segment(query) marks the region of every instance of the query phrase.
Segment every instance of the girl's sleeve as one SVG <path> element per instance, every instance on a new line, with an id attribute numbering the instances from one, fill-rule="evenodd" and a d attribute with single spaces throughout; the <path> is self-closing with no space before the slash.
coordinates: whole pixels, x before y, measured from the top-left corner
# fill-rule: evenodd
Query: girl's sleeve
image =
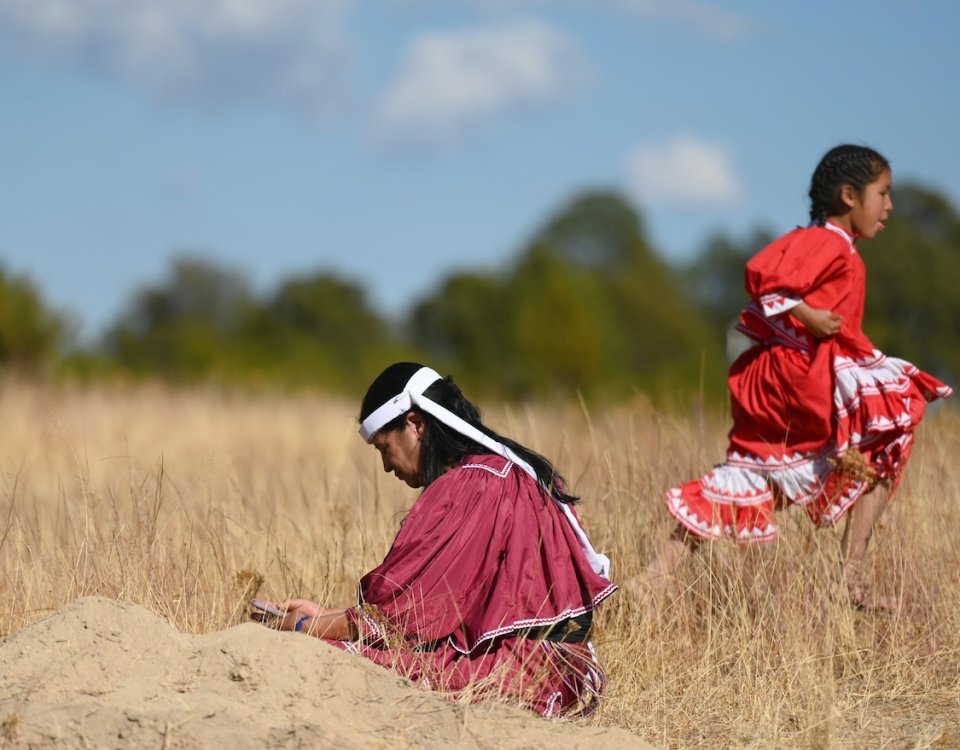
<path id="1" fill-rule="evenodd" d="M 767 246 L 747 262 L 745 269 L 745 285 L 747 293 L 762 309 L 765 316 L 770 317 L 788 311 L 804 300 L 811 291 L 822 286 L 831 278 L 844 271 L 843 253 L 849 251 L 843 240 L 831 231 L 819 228 L 796 229 Z"/>

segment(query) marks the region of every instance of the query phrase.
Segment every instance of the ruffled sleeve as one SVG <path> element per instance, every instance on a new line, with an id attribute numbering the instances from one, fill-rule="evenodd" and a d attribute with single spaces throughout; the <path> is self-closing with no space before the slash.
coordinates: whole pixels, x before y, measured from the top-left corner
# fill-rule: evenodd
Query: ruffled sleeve
<path id="1" fill-rule="evenodd" d="M 413 646 L 446 640 L 466 654 L 489 639 L 527 628 L 551 624 L 589 611 L 618 587 L 593 572 L 571 525 L 555 502 L 545 496 L 533 479 L 500 456 L 472 456 L 428 486 L 411 510 L 383 563 L 361 579 L 360 603 L 373 608 Z"/>
<path id="2" fill-rule="evenodd" d="M 802 301 L 819 308 L 834 309 L 842 302 L 842 295 L 849 287 L 852 245 L 836 233 L 821 227 L 799 228 L 771 243 L 747 262 L 745 270 L 746 291 L 767 317 L 787 312 Z"/>

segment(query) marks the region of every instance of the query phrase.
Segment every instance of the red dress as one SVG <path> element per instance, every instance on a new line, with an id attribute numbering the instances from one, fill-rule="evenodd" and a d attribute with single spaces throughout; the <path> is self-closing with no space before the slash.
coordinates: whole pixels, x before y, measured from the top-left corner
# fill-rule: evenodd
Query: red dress
<path id="1" fill-rule="evenodd" d="M 582 624 L 595 607 L 618 587 L 592 570 L 574 531 L 559 505 L 545 495 L 533 478 L 506 459 L 495 455 L 469 456 L 426 488 L 408 515 L 383 563 L 360 579 L 358 608 L 347 611 L 361 634 L 358 642 L 331 642 L 391 668 L 430 689 L 464 695 L 474 700 L 492 697 L 510 700 L 549 716 L 584 714 L 594 710 L 606 679 L 587 640 L 577 641 L 575 618 Z M 568 628 L 572 635 L 565 640 L 543 637 L 551 626 Z"/>
<path id="2" fill-rule="evenodd" d="M 866 269 L 851 236 L 837 226 L 829 225 L 794 230 L 763 249 L 746 264 L 746 289 L 753 301 L 742 311 L 738 328 L 755 343 L 732 364 L 728 380 L 733 420 L 725 462 L 698 480 L 672 488 L 667 494 L 668 510 L 691 532 L 706 539 L 727 538 L 748 542 L 772 540 L 777 534 L 773 507 L 789 502 L 803 506 L 815 525 L 833 525 L 875 482 L 863 473 L 837 470 L 833 460 L 855 448 L 880 480 L 895 489 L 907 464 L 916 428 L 923 416 L 927 402 L 950 394 L 952 389 L 908 362 L 881 354 L 861 330 L 864 309 Z M 839 334 L 816 340 L 789 311 L 800 300 L 815 308 L 832 310 L 843 318 Z"/>

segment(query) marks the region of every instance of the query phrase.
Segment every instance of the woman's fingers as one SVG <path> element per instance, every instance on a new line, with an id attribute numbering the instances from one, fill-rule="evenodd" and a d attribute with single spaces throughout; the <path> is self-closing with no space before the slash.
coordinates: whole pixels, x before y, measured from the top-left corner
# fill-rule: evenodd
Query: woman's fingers
<path id="1" fill-rule="evenodd" d="M 289 611 L 295 611 L 305 615 L 314 616 L 319 612 L 319 605 L 315 602 L 306 599 L 294 598 L 278 603 L 279 608 Z"/>
<path id="2" fill-rule="evenodd" d="M 304 615 L 312 617 L 316 616 L 321 610 L 317 603 L 307 599 L 293 598 L 288 600 L 263 602 L 260 604 L 269 606 L 265 609 L 261 606 L 254 606 L 250 616 L 251 620 L 259 622 L 266 626 L 280 630 L 293 630 L 297 620 Z M 269 611 L 273 608 L 274 612 Z"/>

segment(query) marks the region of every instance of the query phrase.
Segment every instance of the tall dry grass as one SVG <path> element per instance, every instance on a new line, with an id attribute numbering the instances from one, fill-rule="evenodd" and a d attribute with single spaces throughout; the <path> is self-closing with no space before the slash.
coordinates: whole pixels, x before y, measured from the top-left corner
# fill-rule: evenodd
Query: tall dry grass
<path id="1" fill-rule="evenodd" d="M 259 396 L 143 388 L 132 390 L 51 390 L 0 382 L 0 632 L 9 633 L 78 597 L 93 594 L 132 600 L 156 611 L 182 630 L 207 633 L 242 621 L 249 596 L 306 595 L 332 605 L 353 603 L 356 578 L 381 560 L 416 493 L 381 472 L 377 455 L 356 436 L 355 404 L 323 396 Z M 759 547 L 708 545 L 681 566 L 676 591 L 656 621 L 646 617 L 626 594 L 617 594 L 601 610 L 595 640 L 610 680 L 604 707 L 593 722 L 625 727 L 664 747 L 905 748 L 960 748 L 960 597 L 958 573 L 960 418 L 944 409 L 925 421 L 905 482 L 875 535 L 870 562 L 876 588 L 901 602 L 893 616 L 854 612 L 835 596 L 839 531 L 814 531 L 800 511 L 782 513 L 780 541 Z M 489 408 L 487 422 L 553 458 L 583 500 L 581 511 L 596 545 L 614 559 L 614 580 L 637 574 L 672 524 L 659 498 L 667 486 L 698 475 L 722 456 L 727 425 L 723 416 L 669 416 L 639 401 L 597 413 L 581 408 Z"/>

